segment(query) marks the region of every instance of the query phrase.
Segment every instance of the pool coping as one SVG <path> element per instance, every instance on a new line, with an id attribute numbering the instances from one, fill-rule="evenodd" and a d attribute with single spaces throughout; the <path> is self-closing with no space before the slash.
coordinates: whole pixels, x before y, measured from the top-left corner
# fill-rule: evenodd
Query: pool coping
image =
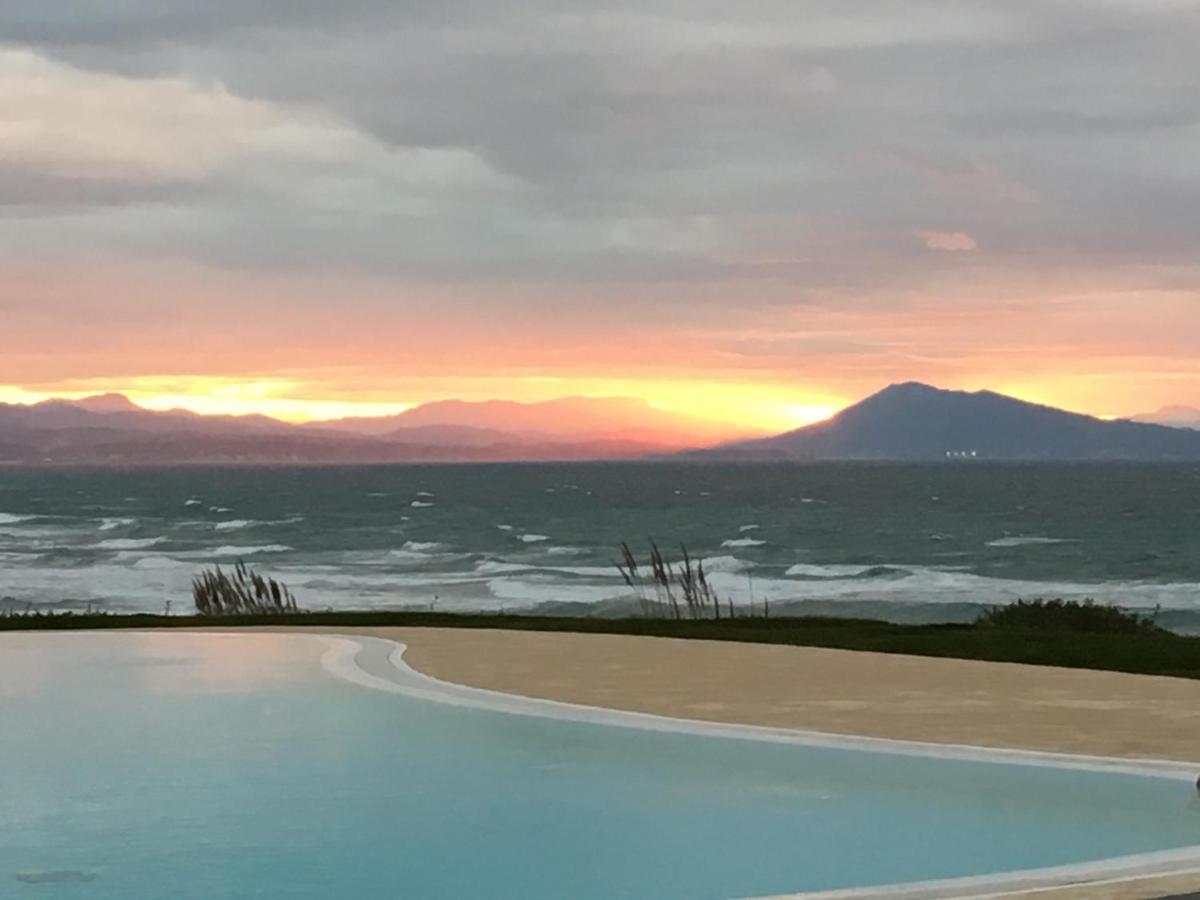
<path id="1" fill-rule="evenodd" d="M 891 739 L 785 728 L 712 722 L 557 701 L 456 684 L 416 671 L 403 660 L 408 645 L 385 638 L 354 635 L 318 634 L 328 645 L 320 663 L 331 675 L 361 686 L 465 708 L 649 731 L 931 758 L 1049 767 L 1171 779 L 1193 788 L 1199 766 L 1175 761 L 1120 758 Z M 1057 888 L 1087 888 L 1151 877 L 1200 874 L 1200 845 L 1177 849 L 1125 856 L 1092 862 L 971 877 L 828 891 L 771 895 L 770 900 L 943 900 L 1008 895 Z"/>

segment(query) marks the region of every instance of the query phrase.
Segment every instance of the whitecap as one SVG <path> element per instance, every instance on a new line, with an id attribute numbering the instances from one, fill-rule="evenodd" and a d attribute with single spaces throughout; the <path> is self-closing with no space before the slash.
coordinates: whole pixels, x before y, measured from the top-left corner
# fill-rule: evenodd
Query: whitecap
<path id="1" fill-rule="evenodd" d="M 552 546 L 545 549 L 546 555 L 559 556 L 569 556 L 578 555 L 588 552 L 582 548 L 567 546 Z"/>
<path id="2" fill-rule="evenodd" d="M 796 577 L 830 579 L 839 579 L 860 577 L 871 571 L 876 567 L 861 565 L 831 565 L 797 564 L 792 566 L 785 571 L 785 576 Z"/>
<path id="3" fill-rule="evenodd" d="M 411 553 L 425 553 L 440 550 L 445 548 L 444 544 L 437 542 L 422 542 L 409 540 L 403 545 L 403 549 Z"/>
<path id="4" fill-rule="evenodd" d="M 169 570 L 184 567 L 191 570 L 192 564 L 178 561 L 162 555 L 156 555 L 130 554 L 137 557 L 132 567 L 141 570 Z"/>
<path id="5" fill-rule="evenodd" d="M 19 523 L 31 520 L 36 517 L 29 515 L 17 515 L 4 513 L 0 513 L 0 525 L 18 524 Z"/>
<path id="6" fill-rule="evenodd" d="M 220 514 L 232 512 L 231 508 L 216 506 L 210 506 L 208 511 Z"/>
<path id="7" fill-rule="evenodd" d="M 133 550 L 142 549 L 166 543 L 168 539 L 162 536 L 153 538 L 137 539 L 111 539 L 102 541 L 96 545 L 98 549 L 113 550 Z"/>
<path id="8" fill-rule="evenodd" d="M 133 518 L 103 518 L 99 527 L 99 531 L 110 531 L 125 527 L 133 526 L 137 523 L 137 519 Z"/>
<path id="9" fill-rule="evenodd" d="M 435 492 L 423 491 L 417 491 L 415 495 L 416 497 L 425 498 L 432 498 L 436 496 Z"/>
<path id="10" fill-rule="evenodd" d="M 519 536 L 520 540 L 526 543 L 534 543 L 543 542 L 549 540 L 549 537 L 545 535 L 532 533 L 527 533 Z"/>
<path id="11" fill-rule="evenodd" d="M 485 560 L 477 563 L 474 568 L 475 572 L 480 575 L 497 575 L 531 571 L 533 567 L 526 564 L 514 563 L 497 560 Z"/>
<path id="12" fill-rule="evenodd" d="M 1013 548 L 1027 546 L 1043 546 L 1071 542 L 1071 539 L 1054 538 L 1038 536 L 1010 536 L 987 542 L 985 546 L 996 548 Z"/>
<path id="13" fill-rule="evenodd" d="M 747 524 L 739 527 L 739 532 L 745 533 L 746 532 L 757 530 L 761 527 L 757 524 Z"/>
<path id="14" fill-rule="evenodd" d="M 514 526 L 507 524 L 497 524 L 496 528 L 503 531 L 514 531 Z"/>
<path id="15" fill-rule="evenodd" d="M 540 603 L 564 601 L 599 603 L 606 600 L 620 598 L 628 592 L 624 584 L 608 586 L 580 585 L 566 585 L 559 583 L 545 583 L 525 581 L 517 578 L 495 578 L 487 583 L 488 591 L 499 601 L 506 601 L 522 608 L 535 606 Z"/>
<path id="16" fill-rule="evenodd" d="M 742 538 L 738 539 L 729 539 L 722 542 L 721 546 L 727 548 L 740 548 L 761 546 L 765 544 L 765 541 L 751 538 Z"/>
<path id="17" fill-rule="evenodd" d="M 417 500 L 413 500 L 410 505 L 413 508 L 426 508 L 434 506 L 434 503 Z"/>
<path id="18" fill-rule="evenodd" d="M 212 556 L 229 556 L 233 557 L 244 556 L 266 553 L 280 553 L 292 551 L 292 547 L 279 544 L 271 544 L 267 545 L 251 545 L 247 546 L 225 545 L 212 550 Z"/>
<path id="19" fill-rule="evenodd" d="M 238 519 L 219 522 L 214 525 L 214 530 L 235 530 L 242 529 L 256 525 L 263 524 L 253 520 Z"/>
<path id="20" fill-rule="evenodd" d="M 741 572 L 753 566 L 753 564 L 730 555 L 706 557 L 702 560 L 706 573 L 732 573 Z"/>
<path id="21" fill-rule="evenodd" d="M 203 501 L 199 499 L 195 498 L 191 498 L 185 501 L 184 506 L 195 506 L 202 505 Z"/>

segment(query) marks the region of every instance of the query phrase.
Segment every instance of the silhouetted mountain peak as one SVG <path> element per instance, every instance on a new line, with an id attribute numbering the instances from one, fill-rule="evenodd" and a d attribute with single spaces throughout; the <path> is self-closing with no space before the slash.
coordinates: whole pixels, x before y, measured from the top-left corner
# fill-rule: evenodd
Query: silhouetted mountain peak
<path id="1" fill-rule="evenodd" d="M 730 444 L 697 455 L 735 458 L 924 460 L 947 459 L 1051 459 L 1074 460 L 1099 459 L 1200 459 L 1200 435 L 1187 430 L 1123 421 L 1109 422 L 988 391 L 973 392 L 944 390 L 914 381 L 890 386 L 843 410 L 831 419 L 772 438 Z"/>

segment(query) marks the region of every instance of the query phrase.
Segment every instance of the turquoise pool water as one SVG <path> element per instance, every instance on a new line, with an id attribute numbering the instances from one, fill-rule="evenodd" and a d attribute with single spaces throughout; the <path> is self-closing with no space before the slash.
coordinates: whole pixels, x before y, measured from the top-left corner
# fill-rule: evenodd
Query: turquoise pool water
<path id="1" fill-rule="evenodd" d="M 757 743 L 582 724 L 463 709 L 371 690 L 334 678 L 320 667 L 323 639 L 308 636 L 153 634 L 0 635 L 0 896 L 120 900 L 214 898 L 572 897 L 721 898 L 894 883 L 1050 866 L 1200 844 L 1200 807 L 1190 786 L 1170 779 Z"/>

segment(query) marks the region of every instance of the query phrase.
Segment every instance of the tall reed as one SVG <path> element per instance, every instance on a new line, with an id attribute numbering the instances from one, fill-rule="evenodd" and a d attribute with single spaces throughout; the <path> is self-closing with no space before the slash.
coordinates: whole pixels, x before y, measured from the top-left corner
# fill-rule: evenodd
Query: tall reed
<path id="1" fill-rule="evenodd" d="M 621 544 L 621 560 L 616 566 L 626 584 L 633 590 L 645 614 L 655 611 L 660 615 L 678 620 L 685 617 L 695 619 L 722 617 L 721 602 L 704 569 L 703 560 L 693 560 L 686 546 L 680 545 L 681 559 L 675 566 L 666 559 L 657 543 L 650 539 L 650 550 L 645 566 L 640 565 L 626 541 Z M 727 601 L 727 617 L 734 618 L 732 599 Z M 655 599 L 651 602 L 647 587 L 653 591 Z M 648 570 L 648 576 L 642 573 Z"/>
<path id="2" fill-rule="evenodd" d="M 192 589 L 194 603 L 197 613 L 202 616 L 241 615 L 293 613 L 299 611 L 294 596 L 286 586 L 272 578 L 262 576 L 247 567 L 240 559 L 231 573 L 224 572 L 219 565 L 193 578 Z"/>

